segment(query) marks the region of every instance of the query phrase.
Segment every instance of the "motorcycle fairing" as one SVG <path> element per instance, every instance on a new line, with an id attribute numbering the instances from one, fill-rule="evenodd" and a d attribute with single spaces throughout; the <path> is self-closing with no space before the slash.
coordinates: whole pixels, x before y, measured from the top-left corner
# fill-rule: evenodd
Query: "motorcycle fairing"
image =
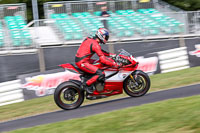
<path id="1" fill-rule="evenodd" d="M 132 72 L 133 71 L 128 71 L 120 70 L 117 74 L 107 79 L 105 82 L 123 82 Z M 109 71 L 105 70 L 104 73 L 105 71 L 105 77 L 106 77 L 111 74 L 117 72 L 115 71 Z"/>

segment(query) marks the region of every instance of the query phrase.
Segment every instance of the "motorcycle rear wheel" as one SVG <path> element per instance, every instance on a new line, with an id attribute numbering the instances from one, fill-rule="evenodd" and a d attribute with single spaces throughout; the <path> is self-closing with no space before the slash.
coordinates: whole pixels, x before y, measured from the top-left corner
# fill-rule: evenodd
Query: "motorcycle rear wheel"
<path id="1" fill-rule="evenodd" d="M 146 94 L 150 88 L 150 79 L 148 75 L 142 71 L 138 70 L 137 70 L 132 74 L 133 80 L 130 76 L 124 81 L 123 86 L 124 90 L 126 93 L 128 95 L 132 97 L 138 97 L 142 96 Z"/>
<path id="2" fill-rule="evenodd" d="M 72 82 L 68 81 L 66 82 L 65 82 L 59 85 L 56 89 L 54 93 L 54 100 L 58 107 L 59 107 L 65 110 L 69 110 L 78 108 L 83 102 L 84 100 L 84 91 L 80 89 L 80 87 Z"/>

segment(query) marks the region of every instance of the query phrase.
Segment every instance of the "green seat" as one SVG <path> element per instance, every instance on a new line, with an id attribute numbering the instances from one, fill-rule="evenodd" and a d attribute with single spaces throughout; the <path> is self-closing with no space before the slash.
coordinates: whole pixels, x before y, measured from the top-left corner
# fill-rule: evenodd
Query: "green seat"
<path id="1" fill-rule="evenodd" d="M 66 33 L 64 39 L 67 40 L 72 40 L 72 34 L 68 33 L 67 35 Z"/>
<path id="2" fill-rule="evenodd" d="M 65 29 L 64 31 L 66 34 L 71 33 L 74 31 L 71 29 Z"/>
<path id="3" fill-rule="evenodd" d="M 133 10 L 129 9 L 125 11 L 129 13 L 127 14 L 134 14 L 135 12 Z"/>
<path id="4" fill-rule="evenodd" d="M 31 35 L 29 31 L 28 30 L 24 30 L 22 31 L 21 32 L 22 36 L 23 36 L 27 38 L 31 38 Z"/>
<path id="5" fill-rule="evenodd" d="M 79 40 L 83 38 L 82 34 L 80 33 L 74 33 L 74 39 Z"/>
<path id="6" fill-rule="evenodd" d="M 4 40 L 3 34 L 2 30 L 1 32 L 0 30 L 0 46 L 1 48 L 4 44 L 3 40 L 4 42 L 3 38 Z"/>
<path id="7" fill-rule="evenodd" d="M 95 12 L 94 13 L 95 16 L 100 16 L 101 15 L 101 11 L 97 11 Z"/>
<path id="8" fill-rule="evenodd" d="M 23 20 L 25 19 L 21 16 L 15 16 L 13 17 L 17 20 Z"/>
<path id="9" fill-rule="evenodd" d="M 21 37 L 16 35 L 13 35 L 12 38 L 13 46 L 21 46 Z"/>
<path id="10" fill-rule="evenodd" d="M 72 13 L 72 16 L 77 17 L 84 17 L 82 14 L 77 12 L 78 13 Z"/>
<path id="11" fill-rule="evenodd" d="M 123 31 L 119 31 L 116 35 L 118 37 L 123 37 L 124 36 L 124 32 Z"/>
<path id="12" fill-rule="evenodd" d="M 13 46 L 21 46 L 21 41 L 19 40 L 13 40 Z"/>
<path id="13" fill-rule="evenodd" d="M 1 39 L 0 42 L 0 47 L 4 46 L 4 43 Z"/>
<path id="14" fill-rule="evenodd" d="M 153 35 L 158 35 L 160 32 L 161 31 L 157 28 L 151 28 L 149 31 L 150 34 Z"/>
<path id="15" fill-rule="evenodd" d="M 116 13 L 120 15 L 124 15 L 126 12 L 127 11 L 121 10 L 117 10 Z"/>
<path id="16" fill-rule="evenodd" d="M 26 22 L 25 19 L 21 16 L 6 16 L 5 18 L 4 16 L 4 20 L 6 21 L 7 26 L 10 31 L 9 31 L 12 41 L 13 46 L 23 46 L 21 45 L 27 46 L 32 44 L 32 41 L 31 36 L 29 31 L 25 30 L 22 29 L 26 26 Z M 50 16 L 54 17 L 57 15 L 53 14 Z"/>
<path id="17" fill-rule="evenodd" d="M 30 46 L 32 44 L 32 40 L 29 38 L 24 38 L 23 40 L 23 44 L 22 45 L 26 46 Z"/>
<path id="18" fill-rule="evenodd" d="M 10 30 L 15 29 L 19 28 L 18 27 L 17 25 L 9 25 L 8 27 Z"/>
<path id="19" fill-rule="evenodd" d="M 14 17 L 12 16 L 7 16 L 3 18 L 8 22 L 12 22 L 14 19 Z"/>
<path id="20" fill-rule="evenodd" d="M 52 14 L 49 16 L 53 19 L 59 19 L 60 17 L 60 15 L 58 14 Z"/>
<path id="21" fill-rule="evenodd" d="M 17 20 L 17 23 L 20 25 L 26 25 L 26 22 L 22 20 Z"/>
<path id="22" fill-rule="evenodd" d="M 18 28 L 21 29 L 25 28 L 26 25 L 19 25 Z"/>
<path id="23" fill-rule="evenodd" d="M 84 31 L 82 29 L 78 28 L 74 28 L 73 31 L 78 33 L 82 33 Z"/>
<path id="24" fill-rule="evenodd" d="M 11 30 L 10 34 L 11 32 L 11 36 L 21 36 L 21 34 L 19 30 Z"/>
<path id="25" fill-rule="evenodd" d="M 68 18 L 70 16 L 66 15 L 68 14 L 63 13 L 59 14 L 59 17 L 62 18 Z"/>
<path id="26" fill-rule="evenodd" d="M 131 30 L 126 30 L 125 32 L 124 30 L 124 35 L 128 37 L 130 37 L 134 35 L 134 32 Z"/>
<path id="27" fill-rule="evenodd" d="M 83 15 L 86 17 L 93 16 L 88 12 L 82 12 L 82 16 Z"/>

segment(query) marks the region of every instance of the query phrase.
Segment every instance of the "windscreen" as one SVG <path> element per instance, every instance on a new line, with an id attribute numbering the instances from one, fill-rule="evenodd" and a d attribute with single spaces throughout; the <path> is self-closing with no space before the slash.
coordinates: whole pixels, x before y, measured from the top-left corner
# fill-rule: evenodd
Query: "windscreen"
<path id="1" fill-rule="evenodd" d="M 131 54 L 123 49 L 119 49 L 121 50 L 118 50 L 118 54 L 126 56 L 131 57 Z"/>

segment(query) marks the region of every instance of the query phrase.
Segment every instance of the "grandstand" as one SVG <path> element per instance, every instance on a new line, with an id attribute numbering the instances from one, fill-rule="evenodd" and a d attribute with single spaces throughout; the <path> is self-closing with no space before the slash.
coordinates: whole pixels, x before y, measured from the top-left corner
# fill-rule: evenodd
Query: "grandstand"
<path id="1" fill-rule="evenodd" d="M 192 32 L 197 32 L 193 30 L 189 27 L 199 28 L 196 25 L 197 21 L 191 24 L 189 20 L 196 18 L 199 19 L 195 16 L 189 17 L 189 13 L 179 10 L 179 12 L 175 12 L 168 7 L 170 6 L 163 6 L 163 3 L 151 1 L 145 3 L 134 0 L 129 0 L 125 1 L 108 1 L 104 2 L 94 1 L 85 1 L 79 2 L 71 1 L 49 2 L 45 3 L 44 6 L 45 20 L 34 20 L 27 25 L 26 8 L 26 4 L 15 4 L 1 5 L 3 10 L 1 10 L 0 35 L 0 46 L 1 50 L 14 49 L 21 49 L 34 48 L 38 46 L 54 45 L 80 43 L 85 37 L 95 33 L 98 28 L 103 27 L 103 24 L 101 20 L 100 12 L 102 6 L 107 6 L 109 11 L 110 17 L 107 19 L 108 27 L 111 32 L 111 40 L 117 41 L 120 40 L 126 41 L 127 40 L 134 40 L 152 38 L 167 38 L 175 36 L 186 35 Z"/>
<path id="2" fill-rule="evenodd" d="M 101 20 L 100 14 L 100 10 L 101 6 L 108 6 L 110 16 L 108 19 L 108 25 L 113 37 L 119 39 L 125 39 L 123 40 L 129 39 L 140 38 L 148 36 L 164 36 L 182 34 L 186 33 L 186 27 L 185 23 L 184 14 L 180 14 L 179 17 L 175 17 L 175 15 L 171 13 L 164 13 L 158 10 L 159 6 L 151 2 L 145 5 L 137 4 L 138 6 L 134 5 L 134 1 L 109 1 L 102 4 L 97 4 L 100 2 L 54 2 L 46 3 L 44 7 L 45 7 L 45 15 L 47 19 L 51 19 L 55 20 L 55 26 L 58 30 L 62 34 L 65 41 L 78 40 L 82 40 L 84 37 L 94 33 L 99 27 L 103 27 Z M 155 8 L 158 7 L 158 9 Z"/>
<path id="3" fill-rule="evenodd" d="M 1 9 L 1 14 L 0 33 L 0 45 L 1 49 L 6 49 L 4 50 L 11 49 L 23 49 L 28 47 L 32 47 L 33 43 L 33 40 L 30 33 L 29 29 L 26 28 L 27 23 L 26 20 L 26 5 L 24 4 L 7 4 L 5 5 L 1 5 L 2 11 Z"/>

